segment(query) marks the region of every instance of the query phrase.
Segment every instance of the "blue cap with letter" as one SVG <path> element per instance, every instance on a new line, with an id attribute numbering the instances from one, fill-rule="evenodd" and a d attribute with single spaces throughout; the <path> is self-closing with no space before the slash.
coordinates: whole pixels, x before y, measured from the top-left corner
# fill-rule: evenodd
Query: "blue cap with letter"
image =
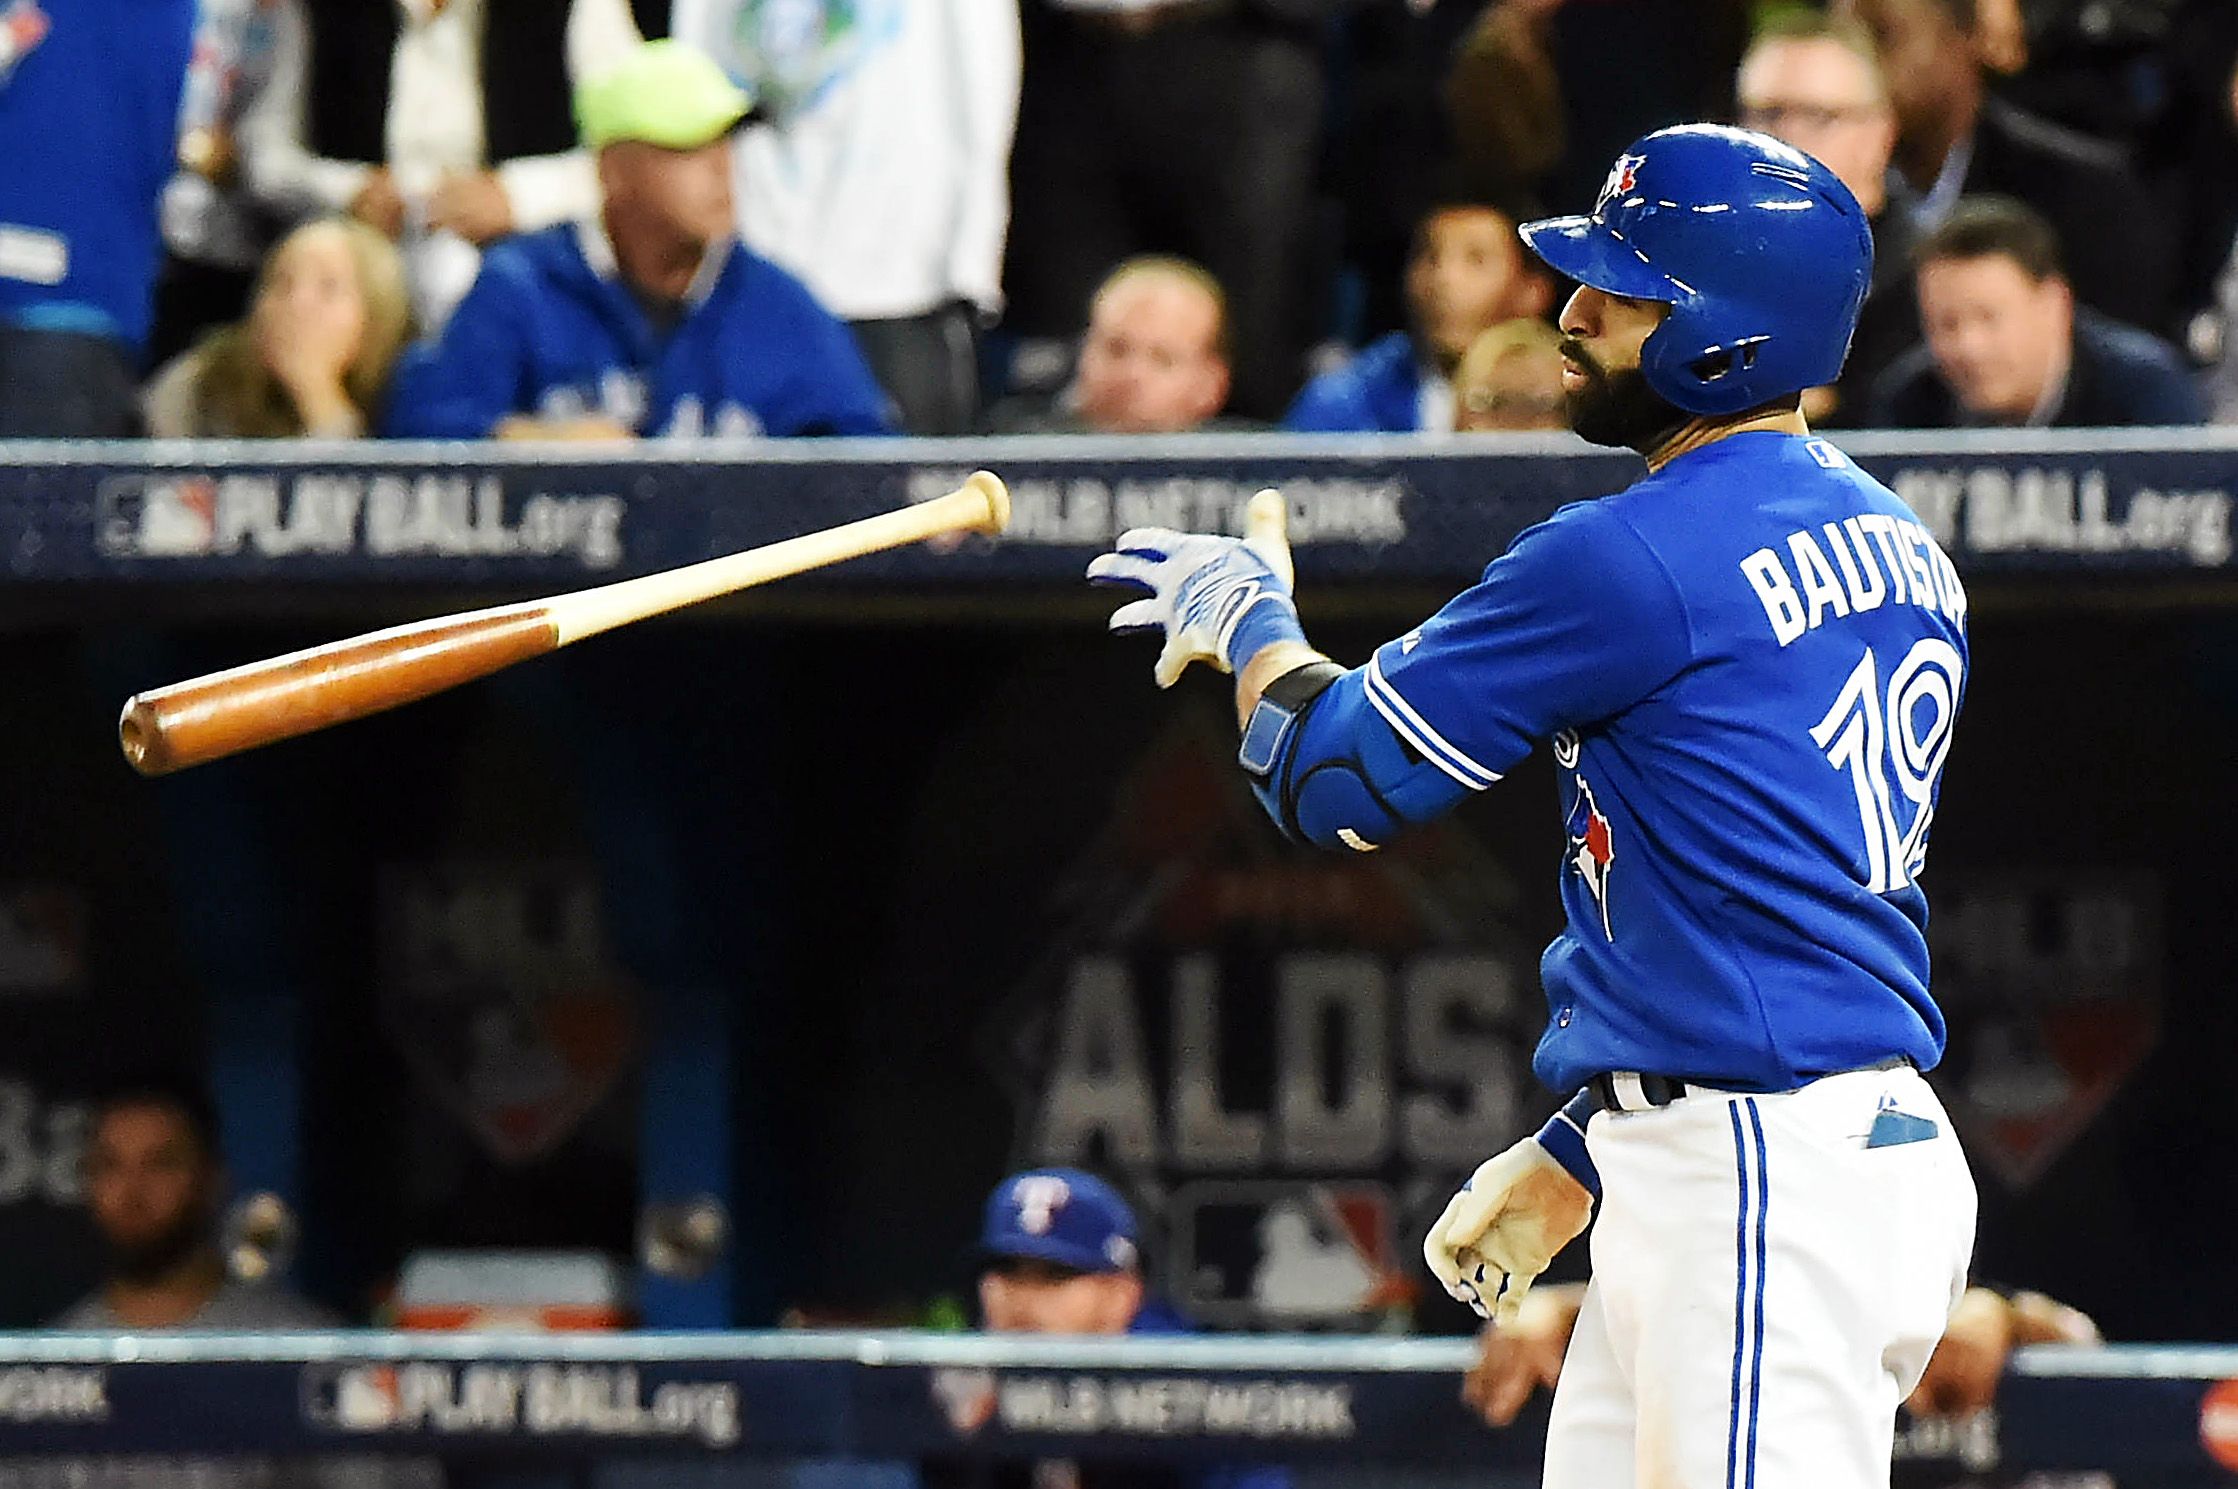
<path id="1" fill-rule="evenodd" d="M 1766 135 L 1720 125 L 1688 125 L 1653 132 L 1633 143 L 1615 162 L 1591 215 L 1530 221 L 1519 229 L 1526 244 L 1557 273 L 1610 294 L 1671 304 L 1672 310 L 1642 348 L 1642 369 L 1649 386 L 1669 403 L 1698 416 L 1728 415 L 1834 380 L 1842 366 L 1872 275 L 1871 223 L 1850 191 L 1819 161 Z"/>
<path id="2" fill-rule="evenodd" d="M 1138 1258 L 1139 1236 L 1135 1216 L 1125 1200 L 1108 1183 L 1077 1169 L 1053 1168 L 1022 1172 L 1005 1179 L 988 1199 L 977 1254 L 982 1262 L 1023 1259 L 1041 1261 L 1086 1273 L 1105 1273 L 1133 1268 Z"/>

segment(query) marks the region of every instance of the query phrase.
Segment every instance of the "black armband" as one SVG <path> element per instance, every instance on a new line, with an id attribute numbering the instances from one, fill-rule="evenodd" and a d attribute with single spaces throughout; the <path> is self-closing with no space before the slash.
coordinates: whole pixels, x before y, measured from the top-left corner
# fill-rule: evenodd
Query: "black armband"
<path id="1" fill-rule="evenodd" d="M 1257 781 L 1265 781 L 1275 772 L 1297 721 L 1316 699 L 1347 671 L 1327 659 L 1298 666 L 1270 681 L 1262 692 L 1243 731 L 1237 758 L 1243 769 Z"/>

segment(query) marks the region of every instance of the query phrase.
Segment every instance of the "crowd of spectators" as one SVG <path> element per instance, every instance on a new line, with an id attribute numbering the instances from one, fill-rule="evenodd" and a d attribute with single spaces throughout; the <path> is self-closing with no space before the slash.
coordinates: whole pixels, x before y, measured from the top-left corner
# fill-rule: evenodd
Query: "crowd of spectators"
<path id="1" fill-rule="evenodd" d="M 2223 351 L 2238 293 L 2238 11 L 2213 0 L 1259 0 L 392 0 L 7 0 L 0 21 L 0 437 L 655 437 L 1032 431 L 1170 434 L 1217 427 L 1402 433 L 1559 427 L 1558 285 L 1520 249 L 1514 223 L 1543 210 L 1583 210 L 1624 142 L 1661 124 L 1711 117 L 1770 133 L 1828 163 L 1873 221 L 1877 272 L 1846 370 L 1805 407 L 1829 426 L 2098 425 L 2238 420 L 2238 356 Z"/>

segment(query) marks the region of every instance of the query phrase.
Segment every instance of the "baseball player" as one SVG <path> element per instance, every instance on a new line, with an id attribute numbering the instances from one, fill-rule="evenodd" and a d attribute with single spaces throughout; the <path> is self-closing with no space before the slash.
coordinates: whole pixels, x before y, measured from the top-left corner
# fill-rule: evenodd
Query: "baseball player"
<path id="1" fill-rule="evenodd" d="M 1359 668 L 1344 669 L 1306 645 L 1279 555 L 1234 538 L 1138 529 L 1090 566 L 1090 578 L 1139 590 L 1111 628 L 1162 632 L 1160 684 L 1202 659 L 1236 675 L 1242 763 L 1267 811 L 1293 838 L 1363 852 L 1495 783 L 1543 739 L 1557 766 L 1566 839 L 1558 878 L 1567 923 L 1541 962 L 1550 1016 L 1534 1062 L 1541 1080 L 1574 1096 L 1541 1131 L 1482 1164 L 1429 1232 L 1424 1254 L 1449 1291 L 1487 1315 L 1510 1316 L 1532 1281 L 1599 1207 L 1590 1284 L 1553 1404 L 1543 1482 L 1554 1489 L 1840 1489 L 1888 1483 L 1894 1408 L 1915 1383 L 1964 1284 L 1975 1221 L 1975 1189 L 1947 1117 L 1921 1076 L 1941 1055 L 1945 1026 L 1929 993 L 1921 871 L 1966 674 L 1966 598 L 1949 561 L 1906 505 L 1805 427 L 1798 395 L 1839 372 L 1871 271 L 1870 229 L 1854 198 L 1824 166 L 1765 135 L 1693 125 L 1647 135 L 1616 160 L 1591 215 L 1527 223 L 1525 243 L 1578 286 L 1561 314 L 1567 416 L 1588 441 L 1638 450 L 1649 473 L 1623 493 L 1570 505 L 1519 537 L 1474 586 Z"/>

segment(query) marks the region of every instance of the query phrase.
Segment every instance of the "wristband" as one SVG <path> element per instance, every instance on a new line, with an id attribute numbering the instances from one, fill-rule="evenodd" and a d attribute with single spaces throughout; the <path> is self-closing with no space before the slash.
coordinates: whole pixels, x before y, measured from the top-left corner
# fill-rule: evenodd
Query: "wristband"
<path id="1" fill-rule="evenodd" d="M 1240 592 L 1228 602 L 1236 607 L 1221 619 L 1217 631 L 1217 646 L 1231 673 L 1239 673 L 1262 648 L 1280 641 L 1304 642 L 1306 638 L 1292 599 L 1272 582 L 1253 582 L 1247 591 Z"/>
<path id="2" fill-rule="evenodd" d="M 1587 1148 L 1584 1129 L 1595 1111 L 1591 1091 L 1581 1091 L 1545 1122 L 1535 1138 L 1558 1165 L 1590 1192 L 1596 1201 L 1602 1196 L 1601 1181 Z"/>

